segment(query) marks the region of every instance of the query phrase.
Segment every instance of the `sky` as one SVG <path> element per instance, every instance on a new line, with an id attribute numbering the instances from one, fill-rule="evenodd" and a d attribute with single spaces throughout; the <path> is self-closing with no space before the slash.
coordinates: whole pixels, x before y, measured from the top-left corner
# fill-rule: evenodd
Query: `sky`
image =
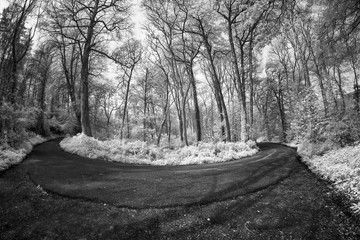
<path id="1" fill-rule="evenodd" d="M 7 4 L 9 4 L 7 0 L 0 0 L 0 11 L 1 13 L 3 9 L 9 5 Z"/>
<path id="2" fill-rule="evenodd" d="M 131 16 L 132 19 L 131 20 L 134 24 L 134 30 L 133 30 L 135 38 L 136 38 L 139 40 L 144 40 L 145 38 L 145 32 L 142 28 L 145 23 L 146 20 L 144 8 L 143 10 L 140 5 L 141 4 L 141 0 L 132 0 L 133 8 Z"/>

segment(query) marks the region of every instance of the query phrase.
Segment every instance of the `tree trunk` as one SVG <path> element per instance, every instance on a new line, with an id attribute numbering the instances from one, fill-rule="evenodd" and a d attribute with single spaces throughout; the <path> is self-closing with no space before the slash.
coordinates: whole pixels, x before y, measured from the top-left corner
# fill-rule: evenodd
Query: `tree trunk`
<path id="1" fill-rule="evenodd" d="M 316 66 L 316 71 L 318 78 L 320 88 L 323 101 L 325 117 L 329 116 L 328 103 L 326 92 L 324 85 L 324 80 L 319 68 L 317 64 L 315 64 Z"/>
<path id="2" fill-rule="evenodd" d="M 235 77 L 236 83 L 238 87 L 238 96 L 239 100 L 242 105 L 240 109 L 241 124 L 240 135 L 240 139 L 243 143 L 244 142 L 248 139 L 247 128 L 246 106 L 246 101 L 243 83 L 241 77 L 239 70 L 239 66 L 235 49 L 235 45 L 234 43 L 231 22 L 228 22 L 228 34 L 230 46 L 231 48 L 232 62 L 235 72 Z"/>
<path id="3" fill-rule="evenodd" d="M 202 139 L 201 122 L 200 111 L 198 101 L 197 91 L 196 87 L 196 83 L 192 67 L 192 65 L 190 65 L 188 70 L 190 78 L 191 86 L 192 84 L 193 96 L 194 106 L 195 114 L 196 128 L 197 142 L 200 142 Z"/>
<path id="4" fill-rule="evenodd" d="M 39 114 L 37 117 L 37 119 L 36 132 L 42 136 L 46 137 L 48 135 L 45 126 L 45 107 L 46 109 L 45 102 L 45 92 L 48 74 L 47 72 L 48 70 L 47 68 L 44 72 L 39 85 L 38 98 Z"/>
<path id="5" fill-rule="evenodd" d="M 346 110 L 346 106 L 344 93 L 342 83 L 342 78 L 341 73 L 340 66 L 337 66 L 338 82 L 339 90 L 341 99 L 342 113 L 344 114 Z"/>
<path id="6" fill-rule="evenodd" d="M 175 104 L 177 112 L 179 124 L 179 129 L 180 141 L 183 142 L 184 140 L 184 132 L 183 128 L 184 124 L 183 123 L 183 119 L 181 107 L 180 101 L 179 99 L 175 99 Z"/>
<path id="7" fill-rule="evenodd" d="M 75 53 L 76 47 L 74 43 L 73 45 L 71 54 L 70 67 L 69 65 L 70 71 L 68 70 L 66 55 L 66 48 L 62 46 L 59 47 L 60 50 L 61 60 L 66 81 L 67 85 L 68 94 L 70 98 L 71 104 L 71 106 L 73 110 L 78 123 L 78 129 L 75 129 L 79 132 L 81 132 L 81 110 L 77 101 L 75 91 L 75 77 L 74 73 Z"/>
<path id="8" fill-rule="evenodd" d="M 213 81 L 215 98 L 217 101 L 220 118 L 220 119 L 222 123 L 224 119 L 225 120 L 226 132 L 226 139 L 227 141 L 231 141 L 231 130 L 230 123 L 227 111 L 227 107 L 225 103 L 221 87 L 220 79 L 219 78 L 215 65 L 211 50 L 212 48 L 208 40 L 208 36 L 205 33 L 205 31 L 203 27 L 202 22 L 199 22 L 200 26 L 201 33 L 206 49 L 209 62 L 211 67 L 212 73 L 212 77 Z M 222 126 L 221 130 L 222 132 L 222 136 L 224 136 L 224 129 Z"/>
<path id="9" fill-rule="evenodd" d="M 130 122 L 129 111 L 127 111 L 126 114 L 126 119 L 127 125 L 126 123 L 127 127 L 127 138 L 129 139 L 131 136 L 130 126 Z"/>
<path id="10" fill-rule="evenodd" d="M 324 108 L 324 112 L 326 118 L 328 116 L 329 112 L 328 107 L 329 109 L 328 103 L 326 91 L 324 85 L 324 78 L 320 67 L 317 59 L 314 53 L 314 51 L 312 47 L 310 47 L 310 51 L 313 57 L 313 61 L 315 65 L 315 71 L 318 78 L 319 84 L 319 85 L 321 92 Z M 323 70 L 324 72 L 324 69 Z"/>
<path id="11" fill-rule="evenodd" d="M 250 128 L 252 129 L 254 122 L 254 88 L 253 69 L 253 32 L 251 32 L 251 34 L 249 42 L 249 71 L 250 89 L 250 113 L 249 118 Z"/>
<path id="12" fill-rule="evenodd" d="M 143 125 L 143 141 L 145 142 L 147 137 L 146 134 L 146 126 L 147 128 L 146 124 L 147 124 L 146 118 L 147 102 L 147 89 L 148 73 L 148 68 L 146 68 L 145 78 L 144 87 L 144 103 L 143 110 L 144 114 Z"/>
<path id="13" fill-rule="evenodd" d="M 90 41 L 89 43 L 85 45 L 85 47 L 83 55 L 81 73 L 81 119 L 82 133 L 88 136 L 92 136 L 91 126 L 90 122 L 90 118 L 89 97 L 89 84 L 88 80 L 89 74 L 89 65 L 90 45 Z"/>
<path id="14" fill-rule="evenodd" d="M 94 31 L 95 23 L 96 25 L 95 18 L 98 11 L 99 0 L 95 0 L 95 5 L 91 16 L 89 25 L 87 29 L 87 33 L 84 46 L 82 58 L 81 75 L 81 119 L 82 133 L 88 136 L 92 136 L 91 126 L 90 119 L 89 96 L 89 62 L 91 47 Z"/>
<path id="15" fill-rule="evenodd" d="M 183 130 L 184 140 L 187 147 L 189 145 L 188 141 L 187 130 L 187 122 L 186 105 L 186 101 L 184 96 L 184 99 L 182 101 L 182 110 L 183 120 L 182 118 Z"/>
<path id="16" fill-rule="evenodd" d="M 354 108 L 359 115 L 360 112 L 360 97 L 358 76 L 356 70 L 356 66 L 354 62 L 352 60 L 352 66 L 354 74 L 354 104 L 355 104 Z"/>
<path id="17" fill-rule="evenodd" d="M 247 110 L 246 101 L 245 82 L 245 59 L 243 45 L 240 46 L 241 73 L 240 77 L 239 92 L 240 92 L 239 96 L 239 100 L 241 104 L 240 110 L 241 124 L 241 141 L 245 142 L 246 141 L 248 140 L 248 123 Z"/>
<path id="18" fill-rule="evenodd" d="M 167 80 L 166 83 L 166 96 L 165 105 L 163 110 L 164 118 L 159 130 L 157 138 L 157 146 L 159 146 L 161 140 L 162 132 L 167 122 L 168 116 L 169 112 L 168 114 L 169 97 L 169 82 L 168 75 L 166 75 Z"/>
<path id="19" fill-rule="evenodd" d="M 123 134 L 124 128 L 126 117 L 128 105 L 128 100 L 129 96 L 130 86 L 132 78 L 133 71 L 135 66 L 133 65 L 130 70 L 130 74 L 128 76 L 128 80 L 126 88 L 125 96 L 124 109 L 123 108 L 122 124 L 121 129 L 120 138 L 123 139 Z"/>

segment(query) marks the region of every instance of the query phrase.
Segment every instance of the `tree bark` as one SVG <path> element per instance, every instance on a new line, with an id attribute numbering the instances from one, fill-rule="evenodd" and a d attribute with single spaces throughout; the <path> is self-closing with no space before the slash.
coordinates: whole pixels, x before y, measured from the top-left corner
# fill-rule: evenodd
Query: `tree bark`
<path id="1" fill-rule="evenodd" d="M 68 94 L 70 98 L 71 104 L 71 106 L 73 110 L 79 126 L 79 132 L 81 132 L 81 110 L 79 107 L 78 100 L 77 102 L 75 91 L 75 77 L 74 70 L 76 73 L 76 66 L 73 65 L 76 64 L 75 57 L 76 44 L 73 44 L 71 54 L 70 64 L 71 65 L 67 66 L 66 50 L 65 46 L 59 46 L 59 47 L 61 58 L 62 65 L 67 85 Z M 70 72 L 69 70 L 70 67 Z"/>
<path id="2" fill-rule="evenodd" d="M 39 113 L 37 117 L 37 121 L 36 132 L 42 136 L 46 137 L 48 135 L 45 126 L 45 112 L 46 108 L 45 103 L 45 92 L 48 75 L 48 66 L 45 66 L 44 72 L 41 77 L 39 85 L 38 98 Z"/>
<path id="3" fill-rule="evenodd" d="M 123 132 L 125 123 L 126 115 L 128 111 L 127 112 L 128 105 L 128 101 L 130 89 L 130 86 L 132 78 L 133 71 L 135 67 L 135 65 L 132 65 L 130 72 L 128 76 L 128 80 L 126 88 L 125 97 L 124 108 L 123 110 L 122 123 L 120 137 L 122 140 L 123 136 Z"/>
<path id="4" fill-rule="evenodd" d="M 201 122 L 201 121 L 199 105 L 198 100 L 196 85 L 195 77 L 193 72 L 192 65 L 190 65 L 188 71 L 190 76 L 190 82 L 192 86 L 193 96 L 194 106 L 195 114 L 196 130 L 197 140 L 199 143 L 202 139 Z"/>
<path id="5" fill-rule="evenodd" d="M 243 45 L 240 46 L 240 51 L 241 69 L 241 75 L 240 75 L 238 62 L 234 45 L 233 39 L 231 33 L 231 40 L 229 36 L 229 41 L 233 43 L 229 44 L 232 45 L 231 50 L 233 57 L 233 61 L 235 69 L 236 77 L 238 85 L 238 94 L 240 105 L 241 103 L 240 110 L 241 125 L 240 138 L 243 143 L 244 142 L 248 140 L 248 125 L 246 101 L 245 84 L 245 69 L 244 56 L 244 52 Z"/>
<path id="6" fill-rule="evenodd" d="M 147 103 L 147 93 L 148 77 L 148 68 L 146 68 L 145 78 L 144 83 L 144 103 L 143 110 L 144 114 L 143 123 L 143 140 L 145 143 L 147 136 L 146 131 L 147 123 L 146 119 Z"/>
<path id="7" fill-rule="evenodd" d="M 250 35 L 249 46 L 249 71 L 250 89 L 250 111 L 249 119 L 250 129 L 252 129 L 254 122 L 254 87 L 253 68 L 253 33 L 252 31 Z"/>
<path id="8" fill-rule="evenodd" d="M 161 145 L 160 144 L 161 139 L 163 130 L 168 120 L 168 115 L 169 115 L 168 111 L 169 99 L 169 81 L 167 73 L 164 70 L 164 73 L 166 77 L 166 96 L 165 105 L 163 110 L 164 118 L 162 122 L 158 133 L 157 140 L 157 146 Z"/>
<path id="9" fill-rule="evenodd" d="M 92 48 L 91 44 L 93 39 L 94 32 L 94 28 L 96 24 L 95 19 L 98 12 L 99 0 L 95 0 L 94 5 L 93 11 L 91 13 L 90 21 L 87 30 L 84 47 L 82 55 L 81 79 L 81 119 L 82 133 L 88 136 L 92 136 L 91 126 L 90 119 L 89 96 L 89 63 L 90 55 Z"/>

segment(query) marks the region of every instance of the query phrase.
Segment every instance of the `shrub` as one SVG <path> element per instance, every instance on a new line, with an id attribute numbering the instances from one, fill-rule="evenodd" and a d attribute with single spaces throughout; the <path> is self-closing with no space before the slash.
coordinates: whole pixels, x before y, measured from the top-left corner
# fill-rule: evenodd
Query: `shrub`
<path id="1" fill-rule="evenodd" d="M 62 127 L 55 117 L 52 118 L 48 120 L 49 128 L 50 132 L 54 134 L 60 135 L 64 134 L 64 132 L 62 128 Z"/>
<path id="2" fill-rule="evenodd" d="M 199 143 L 198 146 L 188 146 L 180 148 L 176 150 L 171 150 L 167 148 L 157 147 L 155 145 L 140 141 L 131 141 L 115 139 L 104 141 L 100 141 L 92 137 L 89 137 L 79 133 L 77 136 L 65 138 L 59 145 L 66 151 L 87 157 L 123 162 L 141 164 L 164 165 L 176 165 L 197 164 L 218 162 L 222 162 L 237 159 L 255 154 L 258 150 L 255 141 L 250 141 L 246 143 L 239 142 L 235 143 L 226 143 L 222 142 L 214 143 Z"/>
<path id="3" fill-rule="evenodd" d="M 335 187 L 342 192 L 348 195 L 354 202 L 352 207 L 354 211 L 360 212 L 360 146 L 359 145 L 355 146 L 352 146 L 336 150 L 332 150 L 320 157 L 308 158 L 304 158 L 304 161 L 308 164 L 310 169 L 314 172 L 318 174 L 322 177 L 334 183 Z"/>
<path id="4" fill-rule="evenodd" d="M 360 138 L 360 133 L 359 124 L 357 123 L 357 119 L 350 119 L 346 117 L 346 118 L 329 122 L 321 133 L 324 136 L 326 140 L 335 142 L 340 144 L 341 147 L 343 147 L 354 144 L 354 142 L 358 141 Z"/>
<path id="5" fill-rule="evenodd" d="M 5 102 L 0 108 L 0 116 L 1 134 L 0 138 L 3 145 L 9 145 L 12 147 L 17 147 L 22 141 L 28 137 L 28 133 L 26 132 L 26 128 L 29 124 L 30 120 L 25 117 L 24 111 L 19 110 L 16 106 Z"/>

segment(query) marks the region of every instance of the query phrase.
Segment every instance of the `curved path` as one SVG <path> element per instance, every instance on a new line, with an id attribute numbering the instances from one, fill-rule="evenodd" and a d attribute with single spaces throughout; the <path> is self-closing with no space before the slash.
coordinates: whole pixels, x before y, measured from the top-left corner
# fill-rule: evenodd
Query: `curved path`
<path id="1" fill-rule="evenodd" d="M 182 205 L 189 205 L 202 204 L 231 198 L 260 190 L 277 183 L 291 174 L 296 167 L 297 157 L 296 151 L 291 148 L 272 143 L 263 143 L 259 144 L 261 151 L 256 155 L 224 163 L 200 165 L 176 166 L 156 166 L 123 164 L 85 158 L 64 152 L 59 146 L 60 138 L 42 144 L 36 147 L 24 163 L 31 180 L 36 184 L 41 186 L 46 191 L 73 198 L 79 198 L 97 202 L 105 203 L 120 207 L 137 208 L 147 208 L 151 207 L 160 208 Z"/>

